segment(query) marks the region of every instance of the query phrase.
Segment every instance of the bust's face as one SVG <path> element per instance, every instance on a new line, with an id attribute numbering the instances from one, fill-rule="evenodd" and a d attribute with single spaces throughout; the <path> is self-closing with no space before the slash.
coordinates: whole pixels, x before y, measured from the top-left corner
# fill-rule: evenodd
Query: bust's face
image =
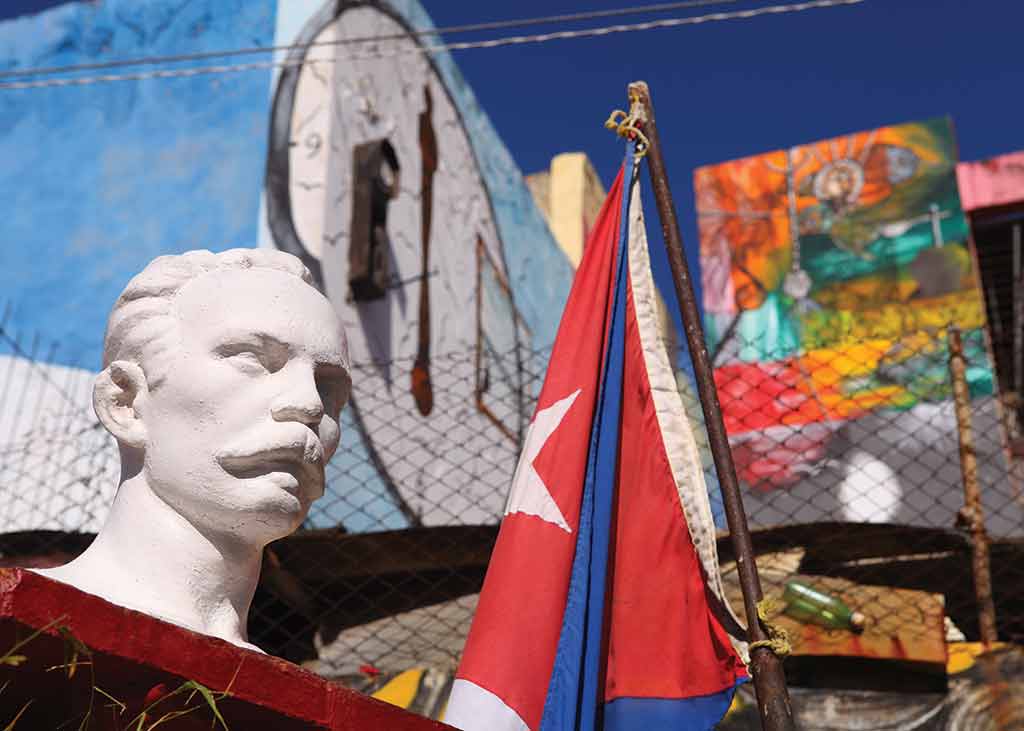
<path id="1" fill-rule="evenodd" d="M 339 413 L 348 394 L 347 358 L 342 327 L 331 305 L 319 292 L 292 275 L 269 268 L 207 272 L 184 286 L 176 298 L 180 344 L 169 356 L 166 379 L 149 394 L 140 413 L 147 435 L 144 469 L 151 489 L 177 512 L 203 532 L 232 535 L 245 542 L 267 542 L 288 534 L 299 526 L 313 501 L 324 493 L 324 466 L 339 444 Z"/>

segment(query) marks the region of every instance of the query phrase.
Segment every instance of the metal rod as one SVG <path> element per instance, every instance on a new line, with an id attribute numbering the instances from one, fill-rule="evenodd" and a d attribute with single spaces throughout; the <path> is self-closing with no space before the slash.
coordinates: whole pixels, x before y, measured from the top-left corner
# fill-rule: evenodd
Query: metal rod
<path id="1" fill-rule="evenodd" d="M 941 213 L 938 204 L 932 203 L 929 207 L 929 217 L 932 230 L 933 246 L 940 249 L 944 244 L 943 234 L 941 227 L 941 220 L 944 216 Z"/>
<path id="2" fill-rule="evenodd" d="M 1022 389 L 1024 389 L 1024 277 L 1022 277 L 1022 232 L 1020 222 L 1015 222 L 1012 228 L 1012 285 L 1011 290 L 1013 334 L 1013 388 L 1016 396 L 1018 411 L 1021 405 Z"/>
<path id="3" fill-rule="evenodd" d="M 964 494 L 964 506 L 958 514 L 958 523 L 966 527 L 971 537 L 972 565 L 981 641 L 988 647 L 997 641 L 997 629 L 989 559 L 989 540 L 986 532 L 977 473 L 977 458 L 973 443 L 969 389 L 966 378 L 966 365 L 959 328 L 952 326 L 948 329 L 949 365 L 957 423 L 961 470 Z"/>
<path id="4" fill-rule="evenodd" d="M 743 595 L 749 642 L 768 639 L 758 619 L 757 604 L 763 597 L 755 562 L 752 544 L 705 341 L 690 275 L 684 256 L 679 226 L 670 189 L 649 91 L 646 82 L 638 81 L 629 85 L 630 98 L 636 97 L 645 114 L 642 128 L 650 143 L 646 159 L 683 323 L 683 327 L 694 367 L 697 388 L 700 398 L 712 453 L 717 471 Z M 763 729 L 767 731 L 796 731 L 780 657 L 762 645 L 751 652 L 751 667 Z"/>
<path id="5" fill-rule="evenodd" d="M 1005 336 L 1000 315 L 998 296 L 995 287 L 990 285 L 985 288 L 985 290 L 988 301 L 989 322 L 991 327 L 993 340 L 998 348 L 1002 348 Z"/>

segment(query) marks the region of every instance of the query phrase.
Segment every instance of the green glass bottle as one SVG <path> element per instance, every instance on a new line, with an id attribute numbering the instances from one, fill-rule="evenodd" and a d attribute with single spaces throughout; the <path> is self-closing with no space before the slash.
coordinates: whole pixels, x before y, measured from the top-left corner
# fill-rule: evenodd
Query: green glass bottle
<path id="1" fill-rule="evenodd" d="M 852 610 L 839 599 L 819 591 L 797 581 L 791 581 L 786 584 L 782 601 L 787 605 L 783 611 L 786 615 L 803 623 L 812 623 L 830 629 L 843 629 L 858 632 L 864 629 L 865 619 L 864 614 Z"/>

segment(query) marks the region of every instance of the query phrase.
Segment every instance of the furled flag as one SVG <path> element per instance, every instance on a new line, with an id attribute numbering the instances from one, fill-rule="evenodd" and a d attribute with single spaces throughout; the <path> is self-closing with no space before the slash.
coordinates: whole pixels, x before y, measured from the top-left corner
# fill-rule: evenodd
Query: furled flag
<path id="1" fill-rule="evenodd" d="M 746 669 L 725 627 L 739 628 L 726 603 L 718 570 L 714 528 L 698 451 L 676 387 L 673 370 L 658 330 L 655 297 L 635 166 L 630 158 L 617 177 L 590 236 L 564 312 L 533 421 L 527 433 L 498 538 L 444 720 L 465 731 L 659 731 L 712 728 L 726 712 L 737 684 L 747 679 Z"/>

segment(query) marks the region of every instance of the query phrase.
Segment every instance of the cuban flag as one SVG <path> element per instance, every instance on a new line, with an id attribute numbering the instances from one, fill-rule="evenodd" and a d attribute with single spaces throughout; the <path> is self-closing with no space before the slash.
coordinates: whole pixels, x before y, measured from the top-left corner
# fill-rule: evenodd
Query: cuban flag
<path id="1" fill-rule="evenodd" d="M 445 715 L 446 722 L 465 731 L 659 731 L 712 728 L 726 712 L 737 684 L 747 679 L 742 644 L 725 630 L 742 633 L 725 600 L 719 573 L 713 520 L 697 447 L 677 389 L 673 370 L 658 331 L 655 296 L 635 165 L 629 154 L 591 233 L 563 315 L 534 418 L 527 433 L 498 538 Z"/>

